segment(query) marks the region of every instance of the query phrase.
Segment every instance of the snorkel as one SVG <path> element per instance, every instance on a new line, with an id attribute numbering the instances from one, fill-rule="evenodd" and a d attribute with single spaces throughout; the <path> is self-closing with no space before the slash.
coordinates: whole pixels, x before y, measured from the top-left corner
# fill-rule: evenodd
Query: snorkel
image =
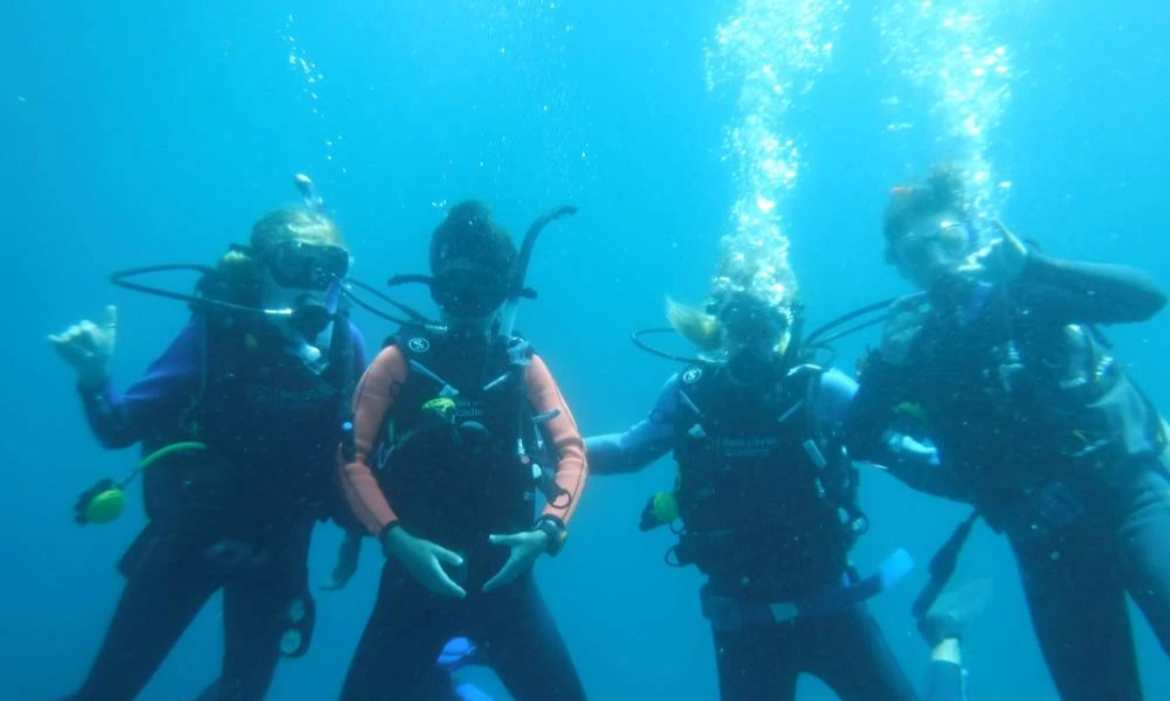
<path id="1" fill-rule="evenodd" d="M 535 220 L 529 227 L 523 240 L 504 287 L 504 300 L 498 311 L 492 315 L 497 321 L 494 326 L 495 334 L 510 338 L 514 331 L 520 300 L 535 298 L 536 292 L 526 286 L 525 282 L 535 244 L 540 234 L 549 223 L 564 216 L 575 214 L 578 210 L 576 206 L 564 205 L 552 210 Z M 450 306 L 447 302 L 451 298 L 459 298 L 459 293 L 452 295 L 442 273 L 436 275 L 414 274 L 402 274 L 393 276 L 387 280 L 387 285 L 393 287 L 409 284 L 419 284 L 427 286 L 431 292 L 431 296 L 441 307 Z M 358 286 L 390 303 L 411 317 L 409 324 L 435 330 L 447 330 L 448 323 L 431 321 L 421 314 L 359 283 Z M 355 300 L 359 305 L 365 307 L 365 303 Z M 347 281 L 347 287 L 355 282 Z"/>
<path id="2" fill-rule="evenodd" d="M 318 213 L 325 214 L 325 209 L 324 202 L 312 180 L 305 174 L 299 173 L 294 175 L 294 184 L 298 191 L 301 195 L 304 203 L 307 208 Z"/>
<path id="3" fill-rule="evenodd" d="M 503 337 L 510 337 L 514 330 L 520 301 L 522 297 L 535 297 L 535 292 L 525 287 L 527 273 L 535 243 L 540 234 L 549 223 L 559 218 L 578 213 L 578 208 L 574 206 L 564 205 L 550 211 L 533 222 L 527 231 L 521 246 L 514 269 L 509 291 L 501 310 L 499 332 Z"/>

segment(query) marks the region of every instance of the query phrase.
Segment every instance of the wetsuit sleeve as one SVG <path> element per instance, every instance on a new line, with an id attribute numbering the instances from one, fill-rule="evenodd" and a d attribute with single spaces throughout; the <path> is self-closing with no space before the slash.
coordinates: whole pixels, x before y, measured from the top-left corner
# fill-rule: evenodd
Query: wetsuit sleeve
<path id="1" fill-rule="evenodd" d="M 879 466 L 885 468 L 898 480 L 918 491 L 936 496 L 966 503 L 972 503 L 973 497 L 956 477 L 954 471 L 941 464 L 937 448 L 929 442 L 922 442 L 896 431 L 888 430 L 884 435 L 884 453 Z"/>
<path id="2" fill-rule="evenodd" d="M 525 377 L 529 400 L 536 415 L 546 414 L 553 417 L 540 425 L 546 441 L 558 459 L 554 480 L 566 499 L 557 499 L 545 506 L 543 514 L 558 517 L 564 523 L 568 523 L 578 504 L 586 482 L 588 471 L 585 459 L 584 443 L 571 412 L 547 367 L 540 357 L 533 355 Z"/>
<path id="3" fill-rule="evenodd" d="M 877 353 L 872 353 L 866 363 L 860 384 L 848 408 L 845 425 L 845 443 L 852 459 L 879 463 L 882 458 L 882 434 L 893 424 L 895 416 L 892 408 L 898 401 L 899 376 L 906 373 L 898 373 L 896 368 L 880 358 Z"/>
<path id="4" fill-rule="evenodd" d="M 1158 313 L 1166 305 L 1167 297 L 1151 276 L 1137 269 L 1124 266 L 1056 260 L 1037 254 L 1031 254 L 1020 278 L 1012 287 L 1018 302 L 1030 314 L 1059 325 L 1078 323 L 1092 324 L 1129 323 L 1144 321 Z"/>
<path id="5" fill-rule="evenodd" d="M 370 465 L 370 457 L 376 445 L 380 430 L 406 377 L 406 365 L 401 352 L 392 346 L 381 351 L 359 381 L 353 398 L 355 457 L 350 463 L 340 459 L 340 477 L 346 499 L 357 518 L 370 533 L 379 537 L 387 526 L 397 521 L 397 517 L 381 489 Z"/>
<path id="6" fill-rule="evenodd" d="M 138 442 L 149 435 L 175 423 L 178 415 L 198 391 L 203 371 L 206 340 L 205 325 L 201 316 L 194 316 L 162 355 L 151 364 L 143 378 L 120 395 L 108 381 L 97 387 L 78 386 L 88 423 L 99 442 L 106 448 L 123 448 Z"/>
<path id="7" fill-rule="evenodd" d="M 344 489 L 338 483 L 337 499 L 331 500 L 329 515 L 338 526 L 347 532 L 360 537 L 367 534 L 365 525 L 359 521 L 344 496 Z M 366 366 L 367 358 L 364 338 L 359 329 L 350 321 L 349 328 L 349 341 L 352 358 L 351 378 L 360 378 Z M 339 464 L 345 453 L 345 446 L 343 446 L 338 458 Z M 348 387 L 343 390 L 349 393 L 353 391 L 352 387 Z"/>
<path id="8" fill-rule="evenodd" d="M 900 425 L 902 421 L 896 407 L 913 393 L 914 378 L 908 370 L 886 362 L 875 356 L 868 361 L 862 381 L 845 413 L 845 443 L 852 459 L 871 463 L 890 472 L 893 476 L 917 491 L 960 501 L 970 501 L 953 471 L 940 462 L 938 449 L 928 441 L 910 437 Z"/>
<path id="9" fill-rule="evenodd" d="M 648 416 L 622 433 L 608 434 L 591 437 L 586 440 L 586 453 L 588 457 L 590 472 L 598 474 L 619 474 L 636 472 L 648 466 L 671 450 L 675 442 L 675 422 L 678 400 L 678 378 L 676 374 L 664 386 L 653 409 Z"/>

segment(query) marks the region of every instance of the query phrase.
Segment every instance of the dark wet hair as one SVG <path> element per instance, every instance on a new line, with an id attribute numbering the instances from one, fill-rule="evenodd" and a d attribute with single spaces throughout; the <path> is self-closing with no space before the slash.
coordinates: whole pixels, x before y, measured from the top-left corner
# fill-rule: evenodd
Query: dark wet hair
<path id="1" fill-rule="evenodd" d="M 922 185 L 910 186 L 897 186 L 891 189 L 884 214 L 883 229 L 886 240 L 891 243 L 903 237 L 914 221 L 926 216 L 946 211 L 954 212 L 965 219 L 970 215 L 966 194 L 966 179 L 961 169 L 953 163 L 944 162 L 935 165 L 931 173 Z"/>
<path id="2" fill-rule="evenodd" d="M 510 275 L 517 256 L 517 249 L 509 232 L 492 221 L 490 208 L 482 202 L 469 200 L 457 204 L 451 209 L 446 218 L 433 232 L 430 249 L 430 266 L 432 274 L 438 275 L 445 270 L 453 267 L 470 268 L 507 279 Z"/>

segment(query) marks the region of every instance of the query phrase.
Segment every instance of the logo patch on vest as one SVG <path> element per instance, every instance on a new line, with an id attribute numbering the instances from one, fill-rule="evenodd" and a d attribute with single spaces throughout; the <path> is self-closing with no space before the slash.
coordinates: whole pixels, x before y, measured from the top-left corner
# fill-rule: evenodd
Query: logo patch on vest
<path id="1" fill-rule="evenodd" d="M 428 339 L 420 337 L 410 338 L 407 344 L 408 348 L 415 353 L 424 353 L 430 350 L 431 345 Z"/>
<path id="2" fill-rule="evenodd" d="M 701 368 L 691 368 L 685 371 L 681 377 L 682 381 L 686 384 L 695 384 L 702 378 L 703 372 Z"/>
<path id="3" fill-rule="evenodd" d="M 772 436 L 738 436 L 718 439 L 718 451 L 724 456 L 730 458 L 751 459 L 766 458 L 781 446 L 781 440 Z"/>

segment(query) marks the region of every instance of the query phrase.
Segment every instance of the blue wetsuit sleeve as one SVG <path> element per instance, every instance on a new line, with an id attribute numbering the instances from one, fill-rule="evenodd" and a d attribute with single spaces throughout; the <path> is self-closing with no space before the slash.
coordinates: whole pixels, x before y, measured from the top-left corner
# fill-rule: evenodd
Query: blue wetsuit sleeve
<path id="1" fill-rule="evenodd" d="M 98 388 L 78 387 L 88 422 L 96 438 L 105 448 L 123 448 L 140 441 L 152 433 L 174 424 L 183 408 L 198 391 L 203 371 L 205 340 L 205 326 L 202 317 L 194 316 L 163 354 L 151 364 L 143 378 L 120 395 L 108 381 Z"/>
<path id="2" fill-rule="evenodd" d="M 648 416 L 624 432 L 591 437 L 586 439 L 586 454 L 590 472 L 594 474 L 619 474 L 636 472 L 646 467 L 674 448 L 675 439 L 675 420 L 678 409 L 678 378 L 676 374 L 667 382 L 660 394 L 654 407 Z"/>

